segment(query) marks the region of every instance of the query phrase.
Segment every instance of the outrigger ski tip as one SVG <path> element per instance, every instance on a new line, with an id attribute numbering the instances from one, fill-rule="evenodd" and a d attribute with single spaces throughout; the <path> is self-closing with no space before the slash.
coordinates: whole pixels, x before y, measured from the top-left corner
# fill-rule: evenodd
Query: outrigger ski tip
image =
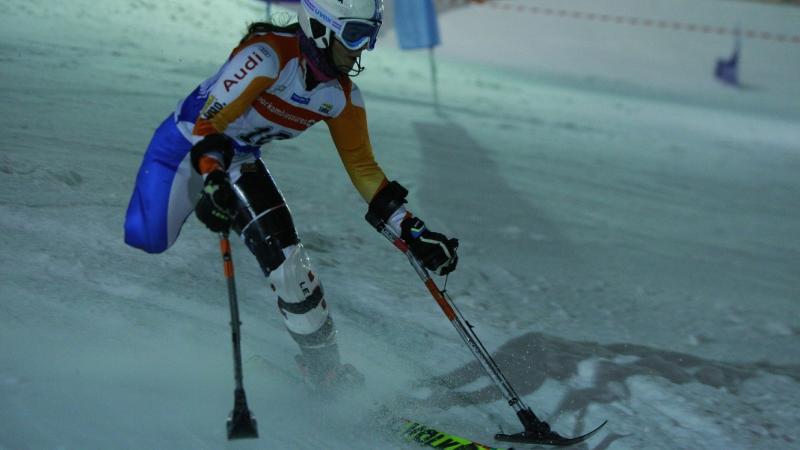
<path id="1" fill-rule="evenodd" d="M 517 411 L 517 415 L 524 427 L 524 431 L 514 434 L 510 434 L 499 433 L 494 436 L 496 440 L 501 441 L 528 444 L 533 444 L 559 446 L 569 446 L 578 444 L 590 438 L 607 424 L 607 420 L 591 431 L 585 434 L 571 438 L 562 436 L 552 430 L 548 423 L 537 418 L 535 414 L 528 408 Z"/>
<path id="2" fill-rule="evenodd" d="M 244 411 L 232 411 L 227 420 L 226 426 L 227 430 L 227 435 L 229 440 L 242 439 L 254 439 L 258 438 L 257 422 L 248 409 Z"/>
<path id="3" fill-rule="evenodd" d="M 552 431 L 545 434 L 541 434 L 534 432 L 529 432 L 525 431 L 511 435 L 503 434 L 499 433 L 494 436 L 496 440 L 501 441 L 525 444 L 532 444 L 558 446 L 569 446 L 578 444 L 584 442 L 595 434 L 607 424 L 607 420 L 593 430 L 583 435 L 571 438 L 564 437 Z"/>
<path id="4" fill-rule="evenodd" d="M 449 433 L 438 428 L 432 427 L 420 422 L 404 418 L 398 420 L 398 432 L 408 440 L 415 442 L 423 446 L 439 449 L 488 450 L 515 450 L 514 448 L 502 448 L 480 443 L 471 439 Z M 594 430 L 581 436 L 573 438 L 565 438 L 551 431 L 547 435 L 525 432 L 512 435 L 498 434 L 494 439 L 521 444 L 567 446 L 578 444 L 586 440 L 602 428 L 608 422 L 606 421 Z M 517 450 L 522 450 L 518 446 Z"/>
<path id="5" fill-rule="evenodd" d="M 258 437 L 257 421 L 251 412 L 248 407 L 244 389 L 236 389 L 234 407 L 229 416 L 226 424 L 228 440 L 241 439 L 254 439 Z"/>

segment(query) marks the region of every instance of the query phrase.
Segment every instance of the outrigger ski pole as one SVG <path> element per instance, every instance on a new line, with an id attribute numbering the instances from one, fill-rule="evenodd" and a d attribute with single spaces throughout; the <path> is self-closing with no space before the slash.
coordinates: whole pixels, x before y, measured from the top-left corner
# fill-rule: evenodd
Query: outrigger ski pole
<path id="1" fill-rule="evenodd" d="M 498 433 L 494 436 L 496 440 L 509 442 L 561 446 L 567 446 L 577 444 L 586 440 L 603 428 L 608 421 L 605 421 L 593 430 L 583 435 L 571 438 L 562 436 L 552 430 L 548 423 L 539 419 L 518 395 L 474 332 L 471 324 L 466 321 L 447 293 L 440 290 L 427 271 L 411 252 L 407 244 L 390 229 L 386 225 L 382 220 L 368 214 L 366 218 L 374 226 L 398 249 L 408 257 L 409 261 L 418 274 L 445 315 L 491 379 L 501 392 L 509 404 L 515 411 L 517 416 L 524 428 L 522 432 L 511 434 Z"/>
<path id="2" fill-rule="evenodd" d="M 234 363 L 235 389 L 234 396 L 234 406 L 226 422 L 228 440 L 258 437 L 257 422 L 248 407 L 243 382 L 243 373 L 241 357 L 240 329 L 241 325 L 239 317 L 238 304 L 235 284 L 233 263 L 231 255 L 231 249 L 227 231 L 219 233 L 221 253 L 223 260 L 224 271 L 227 282 L 231 315 L 231 322 Z"/>

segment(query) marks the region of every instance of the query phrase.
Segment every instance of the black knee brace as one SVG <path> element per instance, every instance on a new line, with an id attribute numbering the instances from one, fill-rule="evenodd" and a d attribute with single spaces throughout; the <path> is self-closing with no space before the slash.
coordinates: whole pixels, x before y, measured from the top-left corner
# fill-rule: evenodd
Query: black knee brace
<path id="1" fill-rule="evenodd" d="M 285 259 L 283 249 L 298 243 L 298 238 L 293 226 L 292 220 L 287 207 L 283 205 L 267 211 L 247 224 L 241 232 L 243 238 L 250 251 L 254 254 L 266 276 L 282 264 Z"/>
<path id="2" fill-rule="evenodd" d="M 290 212 L 280 192 L 274 183 L 271 176 L 261 161 L 256 162 L 243 164 L 241 168 L 241 175 L 234 185 L 240 196 L 237 218 L 234 227 L 242 236 L 247 246 L 256 257 L 266 276 L 284 261 L 283 249 L 299 242 Z"/>

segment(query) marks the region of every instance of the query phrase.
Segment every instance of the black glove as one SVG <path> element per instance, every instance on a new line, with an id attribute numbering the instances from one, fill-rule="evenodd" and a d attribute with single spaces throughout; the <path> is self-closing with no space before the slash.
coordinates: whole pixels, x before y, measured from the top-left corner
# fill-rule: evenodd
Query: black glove
<path id="1" fill-rule="evenodd" d="M 458 246 L 458 239 L 449 239 L 442 234 L 429 231 L 425 226 L 423 221 L 409 214 L 400 224 L 401 237 L 408 245 L 413 255 L 428 269 L 439 275 L 445 275 L 455 270 L 458 259 L 456 251 Z M 365 219 L 380 231 L 385 226 L 397 212 L 405 213 L 403 206 L 406 202 L 407 190 L 396 181 L 392 181 L 375 194 L 369 205 Z"/>
<path id="2" fill-rule="evenodd" d="M 236 196 L 231 185 L 227 172 L 220 170 L 216 170 L 209 173 L 206 177 L 203 190 L 199 199 L 195 207 L 195 214 L 202 223 L 213 232 L 224 232 L 229 229 L 232 219 L 235 215 Z"/>
<path id="3" fill-rule="evenodd" d="M 428 269 L 441 276 L 446 275 L 455 270 L 458 260 L 456 251 L 458 246 L 458 239 L 450 239 L 439 233 L 429 231 L 421 219 L 414 217 L 408 217 L 401 222 L 401 237 L 408 245 L 413 255 Z"/>

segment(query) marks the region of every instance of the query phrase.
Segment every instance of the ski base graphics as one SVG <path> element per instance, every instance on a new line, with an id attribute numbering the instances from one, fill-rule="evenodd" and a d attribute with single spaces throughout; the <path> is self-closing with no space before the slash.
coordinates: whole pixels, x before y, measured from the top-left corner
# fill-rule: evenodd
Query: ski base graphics
<path id="1" fill-rule="evenodd" d="M 398 420 L 399 433 L 407 440 L 429 447 L 436 449 L 453 450 L 504 450 L 498 448 L 489 446 L 435 429 L 421 423 L 407 419 Z"/>

